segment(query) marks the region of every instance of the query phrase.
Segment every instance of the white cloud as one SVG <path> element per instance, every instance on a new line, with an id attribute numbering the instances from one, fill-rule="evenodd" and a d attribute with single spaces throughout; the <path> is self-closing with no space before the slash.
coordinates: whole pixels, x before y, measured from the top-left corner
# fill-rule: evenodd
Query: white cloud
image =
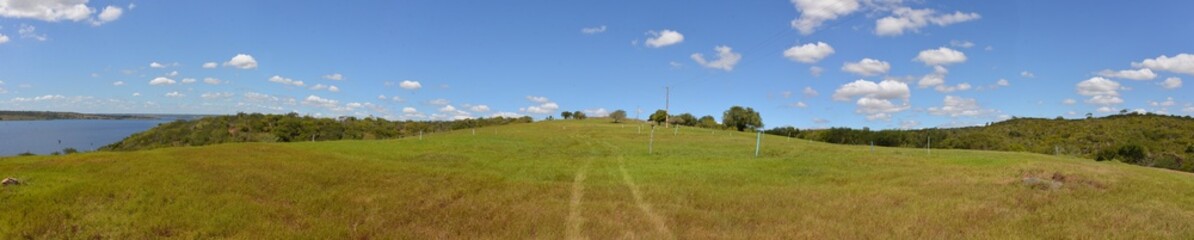
<path id="1" fill-rule="evenodd" d="M 810 74 L 815 77 L 818 77 L 823 73 L 824 69 L 820 67 L 816 66 L 811 66 L 809 69 Z"/>
<path id="2" fill-rule="evenodd" d="M 701 53 L 692 53 L 691 58 L 699 64 L 707 68 L 719 69 L 726 71 L 732 71 L 735 65 L 741 60 L 742 56 L 740 53 L 734 53 L 730 47 L 722 45 L 714 48 L 718 55 L 718 59 L 711 61 L 707 61 Z"/>
<path id="3" fill-rule="evenodd" d="M 996 83 L 997 86 L 1010 86 L 1010 84 L 1008 80 L 1004 79 L 999 79 Z"/>
<path id="4" fill-rule="evenodd" d="M 885 74 L 891 69 L 891 65 L 887 62 L 869 58 L 865 58 L 856 63 L 852 62 L 848 62 L 843 65 L 842 70 L 848 72 L 863 76 L 872 76 L 881 74 Z"/>
<path id="5" fill-rule="evenodd" d="M 934 88 L 936 91 L 944 93 L 948 93 L 956 91 L 962 91 L 969 90 L 973 87 L 968 83 L 961 83 L 955 86 L 939 85 L 938 85 Z"/>
<path id="6" fill-rule="evenodd" d="M 1101 105 L 1106 106 L 1119 104 L 1125 102 L 1121 98 L 1117 96 L 1107 95 L 1095 95 L 1085 102 L 1096 105 Z"/>
<path id="7" fill-rule="evenodd" d="M 301 87 L 305 85 L 304 82 L 300 81 L 296 81 L 292 79 L 279 76 L 280 75 L 274 75 L 268 79 L 269 82 L 280 83 L 280 84 L 297 86 Z"/>
<path id="8" fill-rule="evenodd" d="M 213 69 L 218 67 L 218 64 L 215 62 L 207 62 L 202 65 L 202 68 L 209 69 Z"/>
<path id="9" fill-rule="evenodd" d="M 456 112 L 457 110 L 454 106 L 450 105 L 446 105 L 438 110 L 441 112 Z"/>
<path id="10" fill-rule="evenodd" d="M 166 97 L 176 98 L 185 97 L 185 95 L 177 91 L 173 91 L 165 94 Z"/>
<path id="11" fill-rule="evenodd" d="M 490 111 L 490 108 L 486 105 L 477 105 L 470 107 L 470 110 L 474 112 L 486 112 Z"/>
<path id="12" fill-rule="evenodd" d="M 429 104 L 434 105 L 438 105 L 440 106 L 447 105 L 451 102 L 449 100 L 441 98 L 437 99 L 434 99 L 428 102 Z"/>
<path id="13" fill-rule="evenodd" d="M 121 81 L 117 81 L 112 83 L 113 86 L 121 86 L 125 85 L 125 82 Z"/>
<path id="14" fill-rule="evenodd" d="M 166 66 L 166 65 L 156 62 L 151 62 L 149 65 L 149 67 L 154 68 L 165 68 Z"/>
<path id="15" fill-rule="evenodd" d="M 1031 72 L 1027 71 L 1022 71 L 1021 73 L 1020 71 L 1020 76 L 1026 78 L 1034 78 L 1035 76 L 1035 74 Z"/>
<path id="16" fill-rule="evenodd" d="M 1194 75 L 1194 55 L 1184 53 L 1171 57 L 1165 56 L 1163 55 L 1153 59 L 1146 59 L 1139 63 L 1135 62 L 1131 63 L 1133 67 L 1142 68 L 1146 68 L 1183 74 Z"/>
<path id="17" fill-rule="evenodd" d="M 404 107 L 402 111 L 403 113 L 410 114 L 418 113 L 417 109 L 412 107 Z"/>
<path id="18" fill-rule="evenodd" d="M 1131 70 L 1127 70 L 1115 71 L 1107 69 L 1099 72 L 1098 75 L 1105 77 L 1126 79 L 1133 80 L 1149 80 L 1153 79 L 1158 76 L 1148 68 L 1142 68 L 1144 69 Z"/>
<path id="19" fill-rule="evenodd" d="M 598 108 L 594 109 L 589 109 L 581 110 L 589 117 L 607 117 L 609 114 L 611 112 L 604 108 Z"/>
<path id="20" fill-rule="evenodd" d="M 34 39 L 38 41 L 44 41 L 48 40 L 47 35 L 43 34 L 37 34 L 36 27 L 29 25 L 25 24 L 21 24 L 20 28 L 18 29 L 18 33 L 22 39 L 23 38 Z"/>
<path id="21" fill-rule="evenodd" d="M 993 110 L 984 109 L 978 104 L 976 99 L 951 96 L 945 96 L 943 106 L 939 107 L 932 107 L 928 109 L 929 113 L 935 115 L 947 115 L 951 117 L 973 117 L 982 116 L 994 113 Z"/>
<path id="22" fill-rule="evenodd" d="M 213 99 L 230 98 L 234 96 L 236 94 L 229 92 L 209 92 L 201 94 L 201 97 L 205 99 Z"/>
<path id="23" fill-rule="evenodd" d="M 203 79 L 203 82 L 207 84 L 213 85 L 217 85 L 221 83 L 222 82 L 220 79 L 208 77 Z"/>
<path id="24" fill-rule="evenodd" d="M 1167 97 L 1165 101 L 1162 102 L 1150 101 L 1150 106 L 1159 107 L 1167 107 L 1174 106 L 1177 104 L 1176 103 L 1172 97 Z"/>
<path id="25" fill-rule="evenodd" d="M 834 53 L 835 51 L 830 45 L 823 42 L 818 42 L 816 43 L 810 43 L 798 46 L 794 46 L 783 52 L 783 55 L 791 60 L 806 63 L 815 63 Z"/>
<path id="26" fill-rule="evenodd" d="M 884 80 L 878 83 L 860 79 L 850 83 L 843 85 L 834 92 L 833 99 L 839 101 L 849 101 L 851 98 L 860 96 L 868 98 L 879 99 L 908 99 L 910 96 L 910 90 L 906 84 L 902 82 L 891 80 Z"/>
<path id="27" fill-rule="evenodd" d="M 964 62 L 968 59 L 964 53 L 949 48 L 941 47 L 940 48 L 921 51 L 916 58 L 916 60 L 931 66 L 941 66 Z"/>
<path id="28" fill-rule="evenodd" d="M 1094 77 L 1078 83 L 1077 86 L 1078 94 L 1086 96 L 1096 96 L 1101 95 L 1118 96 L 1118 90 L 1120 89 L 1121 85 L 1117 82 L 1100 77 Z"/>
<path id="29" fill-rule="evenodd" d="M 976 13 L 963 13 L 959 11 L 951 14 L 938 14 L 932 9 L 913 9 L 906 7 L 901 7 L 892 11 L 893 16 L 886 17 L 876 20 L 876 25 L 875 34 L 881 36 L 896 36 L 901 35 L 906 31 L 918 32 L 922 28 L 930 24 L 941 26 L 947 26 L 952 24 L 975 20 L 982 17 Z"/>
<path id="30" fill-rule="evenodd" d="M 171 85 L 176 83 L 176 81 L 172 79 L 164 77 L 158 77 L 153 79 L 148 83 L 151 85 Z"/>
<path id="31" fill-rule="evenodd" d="M 1066 105 L 1071 105 L 1076 104 L 1077 101 L 1073 99 L 1065 99 L 1061 102 Z"/>
<path id="32" fill-rule="evenodd" d="M 343 75 L 339 73 L 334 73 L 332 74 L 324 75 L 323 78 L 325 79 L 337 81 L 340 81 L 345 79 Z"/>
<path id="33" fill-rule="evenodd" d="M 309 88 L 311 90 L 324 90 L 328 88 L 328 86 L 326 85 L 321 84 L 317 84 Z"/>
<path id="34" fill-rule="evenodd" d="M 223 64 L 226 66 L 241 69 L 255 69 L 258 67 L 258 63 L 251 55 L 245 54 L 237 54 L 232 58 L 228 61 Z"/>
<path id="35" fill-rule="evenodd" d="M 526 112 L 536 114 L 549 114 L 559 109 L 559 105 L 551 101 L 545 97 L 527 96 L 526 98 L 532 102 L 537 103 L 537 105 L 521 108 L 520 109 L 521 112 Z"/>
<path id="36" fill-rule="evenodd" d="M 414 90 L 419 89 L 422 87 L 421 83 L 417 81 L 405 80 L 399 84 L 399 87 L 410 90 Z"/>
<path id="37" fill-rule="evenodd" d="M 132 95 L 133 97 L 137 97 L 142 95 L 138 92 L 134 92 Z"/>
<path id="38" fill-rule="evenodd" d="M 815 89 L 806 86 L 803 90 L 803 95 L 806 97 L 814 97 L 819 95 L 819 94 Z"/>
<path id="39" fill-rule="evenodd" d="M 1180 78 L 1176 77 L 1170 77 L 1165 80 L 1159 83 L 1164 89 L 1173 89 L 1180 88 L 1182 85 L 1182 81 Z"/>
<path id="40" fill-rule="evenodd" d="M 183 78 L 181 81 L 181 83 L 186 84 L 195 83 L 197 80 L 193 78 Z"/>
<path id="41" fill-rule="evenodd" d="M 663 47 L 676 44 L 681 42 L 684 40 L 684 36 L 680 33 L 672 30 L 665 29 L 658 32 L 654 31 L 648 32 L 648 35 L 654 36 L 646 40 L 646 44 L 648 47 L 657 48 Z"/>
<path id="42" fill-rule="evenodd" d="M 32 1 L 6 0 L 0 2 L 0 17 L 13 18 L 28 18 L 51 22 L 56 22 L 64 20 L 77 21 L 85 20 L 90 17 L 95 10 L 87 5 L 88 0 L 42 0 Z"/>
<path id="43" fill-rule="evenodd" d="M 172 71 L 172 72 L 165 74 L 165 76 L 170 77 L 175 77 L 181 74 L 177 71 Z"/>
<path id="44" fill-rule="evenodd" d="M 122 8 L 113 6 L 107 6 L 97 15 L 97 19 L 94 19 L 90 21 L 93 26 L 98 26 L 110 22 L 114 21 L 120 18 L 124 12 Z"/>
<path id="45" fill-rule="evenodd" d="M 801 108 L 806 108 L 807 106 L 807 104 L 802 101 L 798 101 L 798 102 L 793 103 L 788 106 L 794 107 Z"/>
<path id="46" fill-rule="evenodd" d="M 31 98 L 29 98 L 17 97 L 10 100 L 12 102 L 31 102 L 48 101 L 61 100 L 66 99 L 66 97 L 62 95 L 42 95 L 44 96 L 39 96 Z"/>
<path id="47" fill-rule="evenodd" d="M 596 27 L 592 27 L 582 28 L 581 31 L 584 35 L 585 34 L 591 35 L 605 32 L 608 28 L 604 25 L 603 25 Z"/>
<path id="48" fill-rule="evenodd" d="M 857 0 L 790 0 L 800 14 L 799 18 L 795 19 L 790 22 L 792 28 L 797 29 L 802 35 L 808 35 L 813 33 L 826 21 L 833 20 L 843 16 L 851 14 L 859 9 L 859 4 Z"/>
<path id="49" fill-rule="evenodd" d="M 862 97 L 856 102 L 857 108 L 855 112 L 866 115 L 867 120 L 890 120 L 892 114 L 900 112 L 910 108 L 906 101 L 900 105 L 893 104 L 889 99 L 880 99 L 868 97 Z"/>
<path id="50" fill-rule="evenodd" d="M 964 48 L 970 48 L 976 45 L 972 42 L 968 41 L 950 40 L 950 46 Z"/>
<path id="51" fill-rule="evenodd" d="M 0 44 L 2 44 L 6 43 L 10 41 L 10 38 L 7 36 L 3 34 L 0 34 Z"/>
<path id="52" fill-rule="evenodd" d="M 919 121 L 911 120 L 902 120 L 904 121 L 900 121 L 900 129 L 911 129 L 916 127 L 920 125 L 921 124 Z"/>
<path id="53" fill-rule="evenodd" d="M 340 92 L 340 88 L 339 88 L 336 86 L 332 85 L 328 87 L 328 91 L 333 92 Z"/>
<path id="54" fill-rule="evenodd" d="M 338 101 L 330 99 L 322 98 L 314 95 L 310 95 L 301 102 L 305 105 L 321 107 L 331 109 L 338 107 Z"/>

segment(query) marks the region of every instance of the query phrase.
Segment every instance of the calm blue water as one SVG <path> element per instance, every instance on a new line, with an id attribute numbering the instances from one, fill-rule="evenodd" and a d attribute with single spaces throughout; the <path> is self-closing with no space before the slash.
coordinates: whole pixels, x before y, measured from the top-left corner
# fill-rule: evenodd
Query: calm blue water
<path id="1" fill-rule="evenodd" d="M 117 142 L 134 133 L 141 132 L 171 120 L 45 120 L 43 121 L 0 121 L 0 156 L 9 156 L 27 152 L 43 155 L 58 152 L 65 148 L 70 147 L 82 151 L 92 151 L 105 145 Z"/>

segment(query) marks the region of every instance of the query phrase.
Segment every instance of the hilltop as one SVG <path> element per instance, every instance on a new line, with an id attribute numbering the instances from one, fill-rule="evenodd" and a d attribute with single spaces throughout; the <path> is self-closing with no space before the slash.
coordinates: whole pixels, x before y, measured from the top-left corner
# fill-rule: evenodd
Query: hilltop
<path id="1" fill-rule="evenodd" d="M 1098 162 L 1066 156 L 967 150 L 932 150 L 838 145 L 764 135 L 760 157 L 754 157 L 756 134 L 685 127 L 654 130 L 636 123 L 616 124 L 597 119 L 515 124 L 428 134 L 420 138 L 282 143 L 234 143 L 121 152 L 99 152 L 67 155 L 0 158 L 0 175 L 21 179 L 25 184 L 0 188 L 0 238 L 218 238 L 263 239 L 296 238 L 413 239 L 646 238 L 650 239 L 765 238 L 1007 238 L 1130 238 L 1194 239 L 1194 196 L 1185 191 L 1194 187 L 1191 174 L 1112 162 Z"/>
<path id="2" fill-rule="evenodd" d="M 1074 119 L 1015 118 L 978 127 L 907 130 L 889 130 L 873 131 L 866 129 L 835 128 L 816 130 L 793 130 L 789 128 L 780 128 L 769 130 L 772 134 L 796 137 L 832 143 L 846 144 L 925 148 L 932 139 L 931 147 L 937 149 L 969 149 L 1028 152 L 1079 157 L 1102 161 L 1115 160 L 1133 164 L 1192 172 L 1194 165 L 1188 160 L 1194 160 L 1194 118 L 1187 116 L 1171 116 L 1148 114 L 1127 113 L 1098 118 Z"/>

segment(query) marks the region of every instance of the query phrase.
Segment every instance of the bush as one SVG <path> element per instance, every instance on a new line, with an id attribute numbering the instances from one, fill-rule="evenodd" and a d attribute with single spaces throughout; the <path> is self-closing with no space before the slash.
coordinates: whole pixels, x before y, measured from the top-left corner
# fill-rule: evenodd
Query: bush
<path id="1" fill-rule="evenodd" d="M 1116 159 L 1118 154 L 1115 150 L 1111 149 L 1101 149 L 1096 155 L 1096 161 L 1109 161 L 1114 160 Z"/>
<path id="2" fill-rule="evenodd" d="M 1122 161 L 1129 163 L 1141 163 L 1147 156 L 1147 149 L 1139 145 L 1133 144 L 1128 144 L 1120 147 L 1117 152 Z"/>
<path id="3" fill-rule="evenodd" d="M 79 152 L 76 149 L 68 147 L 69 148 L 64 148 L 62 151 L 62 153 L 67 154 L 74 154 Z"/>

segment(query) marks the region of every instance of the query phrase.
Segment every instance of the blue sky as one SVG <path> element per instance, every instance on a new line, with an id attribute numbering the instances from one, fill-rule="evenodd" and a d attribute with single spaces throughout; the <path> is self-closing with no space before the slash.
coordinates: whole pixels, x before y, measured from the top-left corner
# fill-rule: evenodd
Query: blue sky
<path id="1" fill-rule="evenodd" d="M 585 111 L 597 116 L 618 109 L 647 114 L 664 107 L 664 87 L 671 87 L 671 112 L 719 116 L 728 107 L 740 104 L 760 111 L 767 127 L 790 125 L 805 128 L 831 127 L 912 128 L 965 126 L 1002 120 L 1012 116 L 1081 118 L 1088 112 L 1099 116 L 1127 110 L 1180 115 L 1194 114 L 1194 98 L 1181 82 L 1194 77 L 1194 22 L 1185 17 L 1194 4 L 1188 1 L 910 1 L 888 0 L 709 1 L 359 1 L 331 4 L 296 4 L 292 1 L 176 1 L 0 0 L 0 109 L 70 111 L 101 113 L 183 113 L 230 114 L 238 112 L 299 113 L 320 116 L 354 115 L 416 120 L 529 115 L 538 119 L 564 111 Z"/>

